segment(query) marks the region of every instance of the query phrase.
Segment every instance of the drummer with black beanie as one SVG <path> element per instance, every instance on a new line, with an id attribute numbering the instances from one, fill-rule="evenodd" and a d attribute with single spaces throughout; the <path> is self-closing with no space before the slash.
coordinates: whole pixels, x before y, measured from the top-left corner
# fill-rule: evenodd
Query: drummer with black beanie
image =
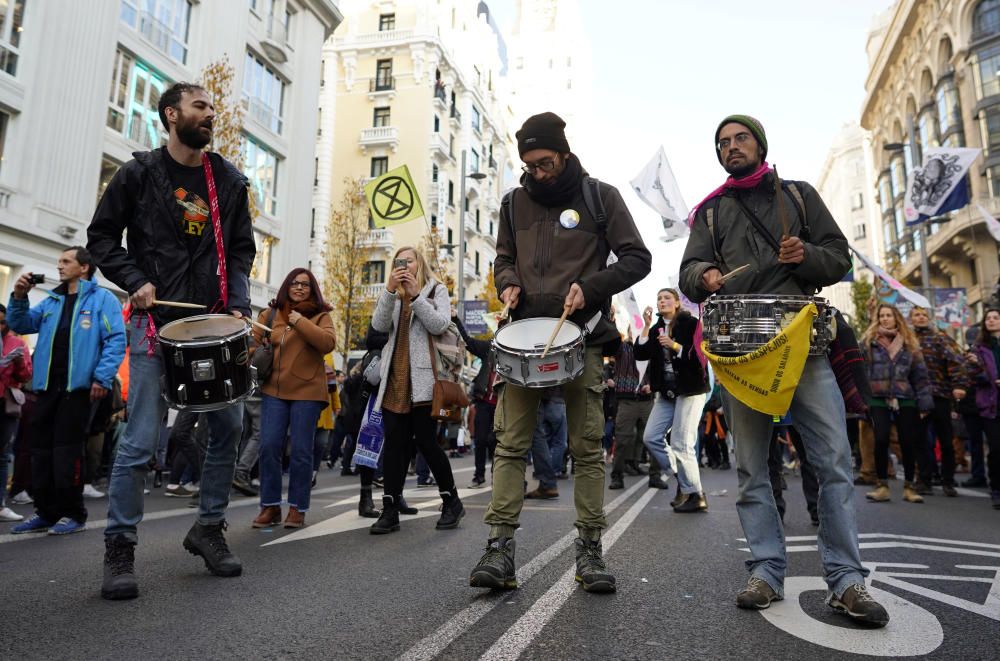
<path id="1" fill-rule="evenodd" d="M 651 257 L 619 192 L 611 185 L 591 179 L 566 140 L 564 120 L 547 111 L 528 118 L 516 134 L 519 155 L 524 164 L 520 187 L 507 194 L 501 205 L 494 275 L 499 299 L 509 306 L 513 320 L 541 317 L 559 318 L 563 313 L 586 333 L 585 366 L 581 375 L 563 385 L 569 428 L 569 447 L 575 462 L 576 543 L 577 579 L 586 591 L 607 592 L 616 590 L 616 580 L 605 564 L 600 538 L 607 523 L 603 512 L 605 471 L 602 459 L 603 413 L 603 355 L 613 355 L 621 336 L 607 315 L 611 297 L 643 279 L 650 271 Z M 484 519 L 490 529 L 485 553 L 474 568 L 469 579 L 473 587 L 509 589 L 516 588 L 514 535 L 523 503 L 526 457 L 531 447 L 538 406 L 544 390 L 506 383 L 500 385 L 494 423 L 497 439 L 494 461 L 492 499 Z M 618 258 L 614 264 L 607 265 L 610 252 Z"/>
<path id="2" fill-rule="evenodd" d="M 157 346 L 157 328 L 181 317 L 208 312 L 250 317 L 249 274 L 256 252 L 248 204 L 248 179 L 221 155 L 204 150 L 212 142 L 215 113 L 212 96 L 203 88 L 191 83 L 175 83 L 161 94 L 158 107 L 160 123 L 168 133 L 166 146 L 140 153 L 120 168 L 106 188 L 88 230 L 88 248 L 105 276 L 129 295 L 132 313 L 128 323 L 130 385 L 128 403 L 128 426 L 119 443 L 109 486 L 109 505 L 102 596 L 112 600 L 139 596 L 134 564 L 137 527 L 143 516 L 143 484 L 159 435 L 166 404 L 161 395 L 160 377 L 165 372 Z M 202 557 L 212 575 L 232 577 L 242 574 L 242 562 L 229 551 L 223 531 L 242 427 L 243 405 L 239 403 L 206 414 L 211 433 L 200 484 L 198 517 L 182 543 L 189 552 Z M 165 305 L 163 301 L 202 305 L 201 311 Z"/>

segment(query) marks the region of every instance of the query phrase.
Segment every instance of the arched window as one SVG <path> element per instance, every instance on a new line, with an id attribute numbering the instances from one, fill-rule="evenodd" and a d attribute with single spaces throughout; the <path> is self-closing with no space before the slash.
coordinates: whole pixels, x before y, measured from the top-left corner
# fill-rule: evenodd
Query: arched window
<path id="1" fill-rule="evenodd" d="M 945 36 L 939 43 L 938 58 L 938 75 L 947 73 L 952 69 L 951 60 L 953 56 L 953 49 L 951 39 Z"/>
<path id="2" fill-rule="evenodd" d="M 980 39 L 1000 32 L 1000 0 L 982 0 L 976 7 L 973 14 L 973 39 Z"/>

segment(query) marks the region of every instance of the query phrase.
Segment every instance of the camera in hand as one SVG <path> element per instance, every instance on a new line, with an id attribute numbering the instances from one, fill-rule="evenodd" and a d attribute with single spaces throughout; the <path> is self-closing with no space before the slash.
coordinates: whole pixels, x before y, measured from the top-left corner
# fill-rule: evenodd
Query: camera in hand
<path id="1" fill-rule="evenodd" d="M 45 281 L 45 275 L 37 273 L 32 273 L 29 278 L 29 282 L 33 284 L 43 284 Z"/>

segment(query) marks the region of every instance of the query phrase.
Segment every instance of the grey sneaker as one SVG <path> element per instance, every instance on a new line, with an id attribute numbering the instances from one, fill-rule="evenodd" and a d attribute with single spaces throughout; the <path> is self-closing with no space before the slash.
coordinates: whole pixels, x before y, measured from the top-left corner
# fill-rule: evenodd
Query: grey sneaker
<path id="1" fill-rule="evenodd" d="M 783 599 L 770 586 L 767 582 L 760 578 L 755 576 L 751 576 L 743 590 L 737 594 L 736 604 L 739 608 L 760 610 L 768 608 L 773 601 L 779 601 Z"/>
<path id="2" fill-rule="evenodd" d="M 616 579 L 608 570 L 603 558 L 602 545 L 600 541 L 586 540 L 578 537 L 575 542 L 576 554 L 576 581 L 580 583 L 585 591 L 599 593 L 616 592 Z"/>
<path id="3" fill-rule="evenodd" d="M 138 586 L 134 570 L 134 553 L 135 543 L 130 541 L 123 535 L 112 535 L 105 538 L 106 550 L 104 560 L 104 574 L 101 591 L 102 598 L 112 600 L 130 599 L 138 597 Z"/>
<path id="4" fill-rule="evenodd" d="M 514 558 L 516 547 L 515 539 L 502 537 L 489 540 L 484 554 L 470 574 L 469 584 L 473 587 L 501 590 L 510 590 L 518 588 Z"/>
<path id="5" fill-rule="evenodd" d="M 839 598 L 831 592 L 827 599 L 827 604 L 836 610 L 844 613 L 856 621 L 878 628 L 886 626 L 889 620 L 888 612 L 869 594 L 865 585 L 861 584 L 855 584 L 848 587 Z"/>

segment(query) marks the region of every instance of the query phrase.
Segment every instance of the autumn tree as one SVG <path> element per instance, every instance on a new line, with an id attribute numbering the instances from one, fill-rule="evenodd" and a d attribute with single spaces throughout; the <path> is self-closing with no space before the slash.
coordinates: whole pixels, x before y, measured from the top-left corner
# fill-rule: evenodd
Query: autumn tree
<path id="1" fill-rule="evenodd" d="M 244 165 L 243 142 L 243 106 L 233 93 L 232 84 L 235 71 L 229 61 L 228 56 L 224 55 L 221 59 L 208 64 L 202 71 L 199 84 L 207 91 L 212 100 L 216 112 L 213 124 L 213 138 L 208 146 L 209 150 L 216 152 L 242 170 Z"/>
<path id="2" fill-rule="evenodd" d="M 854 313 L 852 316 L 852 326 L 855 332 L 860 336 L 867 328 L 871 322 L 869 315 L 869 302 L 874 292 L 873 284 L 868 280 L 860 278 L 856 278 L 851 284 L 851 298 L 854 308 Z"/>
<path id="3" fill-rule="evenodd" d="M 368 222 L 369 209 L 367 199 L 364 193 L 364 179 L 345 178 L 343 195 L 338 206 L 332 209 L 329 219 L 327 242 L 324 250 L 326 266 L 323 276 L 325 292 L 329 302 L 333 307 L 338 339 L 337 343 L 345 367 L 348 362 L 349 352 L 354 348 L 360 348 L 360 342 L 364 337 L 374 308 L 375 298 L 366 297 L 364 291 L 364 271 L 366 263 L 370 260 L 373 249 Z"/>

